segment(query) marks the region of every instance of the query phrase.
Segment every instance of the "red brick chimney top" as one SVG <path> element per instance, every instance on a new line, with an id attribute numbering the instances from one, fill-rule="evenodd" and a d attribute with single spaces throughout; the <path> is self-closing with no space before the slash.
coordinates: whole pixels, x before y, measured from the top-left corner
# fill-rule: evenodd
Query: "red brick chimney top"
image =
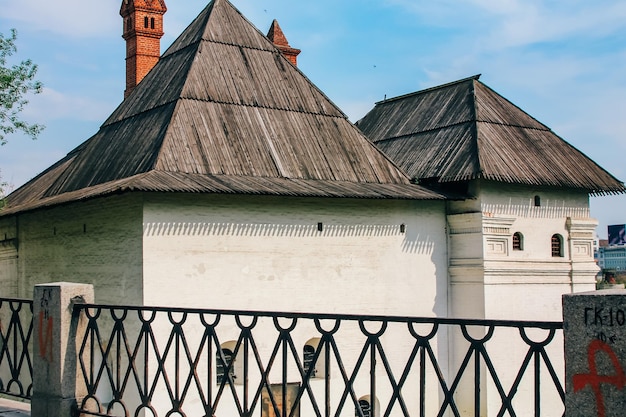
<path id="1" fill-rule="evenodd" d="M 164 0 L 122 0 L 120 11 L 123 21 L 123 32 L 122 36 L 126 42 L 126 89 L 123 94 L 125 98 L 132 92 L 137 85 L 157 63 L 160 57 L 160 40 L 163 35 L 163 16 L 167 9 Z"/>
<path id="2" fill-rule="evenodd" d="M 267 37 L 283 54 L 292 64 L 297 65 L 297 57 L 302 50 L 293 48 L 289 44 L 287 39 L 279 25 L 276 19 L 274 19 L 267 35 Z"/>
<path id="3" fill-rule="evenodd" d="M 149 12 L 164 14 L 167 10 L 164 0 L 123 0 L 122 5 L 120 11 L 120 15 L 124 16 L 136 10 L 151 11 Z"/>

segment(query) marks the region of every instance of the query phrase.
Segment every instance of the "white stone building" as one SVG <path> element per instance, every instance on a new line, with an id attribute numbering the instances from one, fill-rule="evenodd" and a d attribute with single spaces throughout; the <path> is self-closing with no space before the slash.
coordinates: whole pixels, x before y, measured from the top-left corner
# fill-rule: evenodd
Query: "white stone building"
<path id="1" fill-rule="evenodd" d="M 445 85 L 381 102 L 357 124 L 370 139 L 418 183 L 442 191 L 457 192 L 468 197 L 450 200 L 446 206 L 446 216 L 448 245 L 449 311 L 453 317 L 471 317 L 544 319 L 559 320 L 561 315 L 560 294 L 594 289 L 597 268 L 593 259 L 593 243 L 596 221 L 590 218 L 588 195 L 619 191 L 619 183 L 590 160 L 539 122 L 479 81 L 477 76 Z"/>
<path id="2" fill-rule="evenodd" d="M 95 283 L 98 302 L 300 311 L 501 318 L 558 319 L 561 293 L 593 288 L 596 272 L 592 250 L 595 221 L 589 217 L 588 195 L 623 192 L 623 184 L 532 118 L 474 78 L 379 103 L 358 125 L 371 142 L 264 36 L 227 1 L 219 0 L 211 3 L 161 57 L 160 61 L 101 127 L 100 131 L 57 163 L 8 196 L 0 217 L 0 280 L 5 296 L 29 296 L 35 283 L 64 280 Z M 273 39 L 287 43 L 276 24 L 272 29 Z M 526 294 L 527 305 L 511 302 Z M 159 3 L 158 20 L 165 4 Z"/>
<path id="3" fill-rule="evenodd" d="M 215 0 L 193 21 L 134 90 L 132 81 L 125 99 L 95 135 L 8 197 L 0 215 L 0 296 L 29 297 L 36 283 L 66 281 L 94 283 L 98 303 L 158 305 L 220 309 L 539 320 L 560 320 L 561 294 L 594 288 L 596 272 L 592 248 L 596 221 L 589 216 L 589 194 L 624 193 L 623 184 L 545 127 L 473 77 L 380 103 L 354 127 L 340 110 L 294 66 L 295 56 L 276 24 L 271 30 L 273 43 L 246 20 L 227 0 Z M 127 43 L 144 36 L 157 40 L 162 27 L 163 0 L 152 16 L 146 7 L 133 9 L 140 0 L 123 3 Z"/>

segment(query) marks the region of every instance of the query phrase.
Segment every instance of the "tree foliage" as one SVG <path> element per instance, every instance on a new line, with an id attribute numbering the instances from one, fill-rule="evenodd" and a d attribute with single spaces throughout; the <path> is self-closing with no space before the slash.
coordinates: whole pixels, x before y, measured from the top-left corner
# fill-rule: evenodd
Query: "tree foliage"
<path id="1" fill-rule="evenodd" d="M 6 144 L 6 135 L 20 131 L 35 139 L 44 127 L 38 124 L 30 124 L 22 120 L 19 115 L 28 101 L 25 97 L 30 93 L 39 94 L 42 90 L 42 84 L 34 79 L 38 66 L 28 59 L 11 66 L 7 62 L 8 58 L 18 51 L 15 43 L 17 36 L 16 30 L 12 28 L 10 37 L 6 37 L 0 32 L 0 145 Z"/>

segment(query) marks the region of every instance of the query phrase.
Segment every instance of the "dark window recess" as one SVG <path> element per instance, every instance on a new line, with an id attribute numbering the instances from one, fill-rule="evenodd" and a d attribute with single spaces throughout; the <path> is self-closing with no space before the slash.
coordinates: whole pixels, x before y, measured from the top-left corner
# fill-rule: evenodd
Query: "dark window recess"
<path id="1" fill-rule="evenodd" d="M 523 244 L 523 236 L 521 233 L 517 232 L 515 233 L 514 233 L 512 241 L 513 245 L 513 250 L 517 250 L 520 251 L 524 249 Z"/>
<path id="2" fill-rule="evenodd" d="M 552 236 L 551 241 L 551 249 L 552 257 L 563 257 L 563 241 L 561 236 L 557 234 L 556 234 Z"/>
<path id="3" fill-rule="evenodd" d="M 538 195 L 534 197 L 534 206 L 536 207 L 540 207 L 541 205 L 541 200 L 540 195 L 539 197 Z"/>
<path id="4" fill-rule="evenodd" d="M 144 17 L 144 27 L 147 28 L 149 27 L 149 19 L 146 15 L 146 17 Z"/>
<path id="5" fill-rule="evenodd" d="M 359 407 L 357 410 L 356 408 L 355 417 L 362 417 L 360 416 L 367 417 L 371 417 L 371 406 L 368 400 L 359 400 L 358 405 L 359 403 Z M 359 413 L 359 408 L 360 410 L 361 413 Z"/>
<path id="6" fill-rule="evenodd" d="M 151 18 L 150 21 L 150 27 L 151 29 L 155 29 L 155 18 Z"/>
<path id="7" fill-rule="evenodd" d="M 228 379 L 226 376 L 226 370 L 230 364 L 230 368 L 228 374 L 234 380 L 236 377 L 234 373 L 233 352 L 228 349 L 222 349 L 224 361 L 219 354 L 219 351 L 216 355 L 216 378 L 218 386 L 221 382 L 227 383 Z"/>
<path id="8" fill-rule="evenodd" d="M 314 364 L 313 362 L 315 354 L 315 348 L 310 345 L 305 345 L 303 351 L 303 365 L 305 376 Z M 316 371 L 314 367 L 311 372 L 310 378 L 316 378 Z"/>

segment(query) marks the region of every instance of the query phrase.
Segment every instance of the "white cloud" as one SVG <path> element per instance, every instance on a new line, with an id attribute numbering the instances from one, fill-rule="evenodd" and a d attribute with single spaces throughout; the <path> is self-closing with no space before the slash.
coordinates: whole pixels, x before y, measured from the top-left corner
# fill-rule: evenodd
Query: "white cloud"
<path id="1" fill-rule="evenodd" d="M 592 2 L 580 0 L 570 0 L 566 2 L 550 2 L 543 0 L 444 0 L 438 1 L 386 0 L 386 4 L 393 7 L 399 7 L 419 18 L 422 23 L 432 27 L 454 28 L 460 32 L 460 36 L 473 39 L 475 45 L 481 45 L 482 49 L 495 50 L 511 47 L 521 47 L 542 42 L 562 41 L 574 36 L 583 36 L 587 38 L 598 38 L 622 31 L 626 28 L 626 3 L 621 0 L 599 0 Z"/>
<path id="2" fill-rule="evenodd" d="M 590 4 L 586 3 L 548 4 L 544 2 L 517 2 L 509 1 L 511 8 L 501 8 L 498 13 L 494 15 L 493 29 L 489 32 L 487 42 L 492 47 L 502 48 L 514 46 L 523 46 L 543 42 L 561 41 L 573 37 L 600 38 L 625 27 L 624 20 L 626 16 L 626 5 L 618 2 L 604 2 L 604 7 L 596 3 Z M 486 6 L 486 0 L 470 0 L 475 3 Z"/>
<path id="3" fill-rule="evenodd" d="M 24 110 L 24 118 L 28 120 L 37 120 L 37 122 L 45 124 L 53 120 L 64 119 L 69 119 L 102 122 L 113 109 L 111 103 L 98 101 L 82 96 L 69 95 L 61 93 L 53 89 L 45 87 L 40 95 L 29 97 L 29 103 Z"/>
<path id="4" fill-rule="evenodd" d="M 90 0 L 86 2 L 75 0 L 56 0 L 52 1 L 32 0 L 4 0 L 1 5 L 3 18 L 20 23 L 19 27 L 27 26 L 31 29 L 72 37 L 81 36 L 93 37 L 102 36 L 108 36 L 117 26 L 121 26 L 119 14 L 120 2 L 108 0 Z"/>

